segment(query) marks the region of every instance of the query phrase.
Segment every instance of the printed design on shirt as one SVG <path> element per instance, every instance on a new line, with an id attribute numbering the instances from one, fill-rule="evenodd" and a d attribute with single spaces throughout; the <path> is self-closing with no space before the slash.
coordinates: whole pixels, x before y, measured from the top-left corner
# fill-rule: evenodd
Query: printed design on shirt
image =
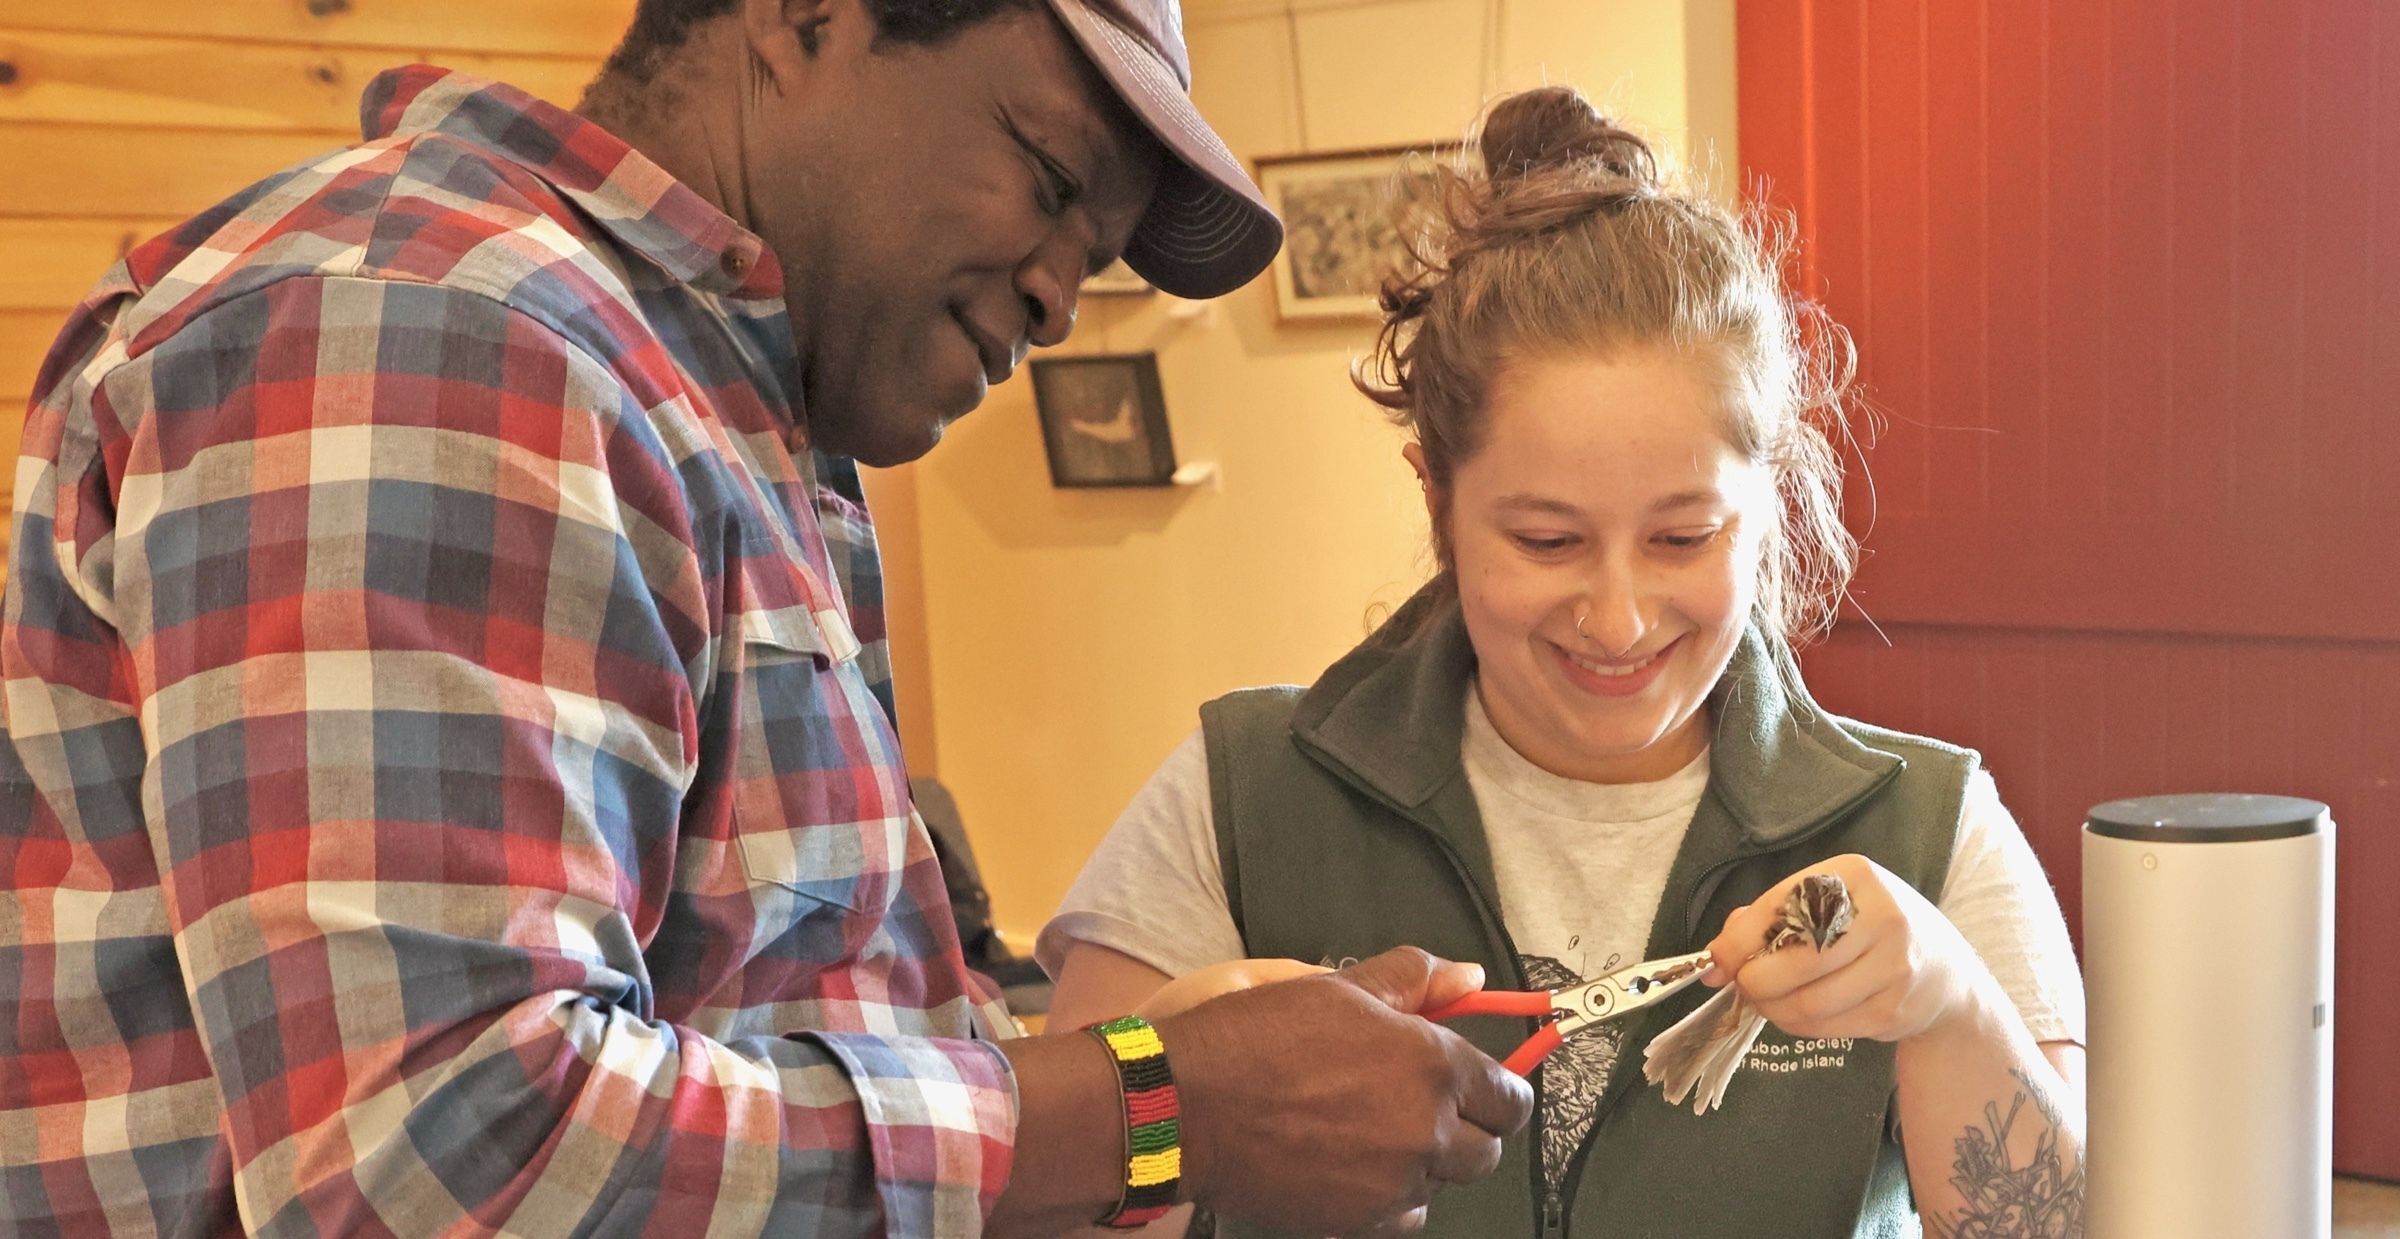
<path id="1" fill-rule="evenodd" d="M 1537 1076 L 1542 1124 L 1540 1153 L 1545 1184 L 1554 1191 L 1563 1188 L 1569 1163 L 1594 1126 L 1601 1101 L 1620 1051 L 1622 1030 L 1609 1023 L 1572 1038 L 1545 1060 Z M 1586 980 L 1555 958 L 1520 954 L 1519 961 L 1528 989 L 1545 990 L 1571 986 Z"/>

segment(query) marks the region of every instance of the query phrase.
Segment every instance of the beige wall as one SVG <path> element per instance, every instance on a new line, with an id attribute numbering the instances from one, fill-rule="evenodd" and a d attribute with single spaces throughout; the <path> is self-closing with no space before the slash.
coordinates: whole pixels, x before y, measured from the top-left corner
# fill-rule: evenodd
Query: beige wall
<path id="1" fill-rule="evenodd" d="M 1198 702 L 1238 685 L 1310 679 L 1425 577 L 1422 512 L 1395 435 L 1347 385 L 1344 367 L 1372 338 L 1369 326 L 1278 325 L 1264 280 L 1185 319 L 1167 298 L 1088 299 L 1071 352 L 1157 351 L 1179 458 L 1219 465 L 1214 485 L 1124 493 L 1052 489 L 1025 377 L 1004 386 L 926 461 L 875 480 L 881 498 L 912 487 L 922 575 L 923 604 L 924 650 L 903 652 L 901 672 L 929 675 L 934 737 L 911 745 L 920 772 L 931 745 L 967 819 L 1005 931 L 1026 945 L 1127 798 L 1192 726 Z M 1733 164 L 1733 0 L 1186 0 L 1200 104 L 1243 157 L 1458 138 L 1487 94 L 1549 81 L 1576 84 L 1654 138 Z"/>

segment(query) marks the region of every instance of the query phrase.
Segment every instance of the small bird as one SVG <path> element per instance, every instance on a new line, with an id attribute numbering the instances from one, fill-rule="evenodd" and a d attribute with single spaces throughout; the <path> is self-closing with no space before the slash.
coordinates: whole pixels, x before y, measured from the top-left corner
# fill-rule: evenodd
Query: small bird
<path id="1" fill-rule="evenodd" d="M 1692 1109 L 1697 1116 L 1721 1105 L 1728 1082 L 1746 1057 L 1766 1023 L 1735 986 L 1729 983 L 1708 1001 L 1652 1040 L 1645 1049 L 1644 1076 L 1650 1083 L 1661 1084 L 1668 1104 L 1679 1104 L 1698 1086 Z M 1787 895 L 1762 948 L 1750 959 L 1805 940 L 1821 951 L 1835 942 L 1850 928 L 1855 912 L 1847 887 L 1839 877 L 1829 874 L 1808 874 Z"/>

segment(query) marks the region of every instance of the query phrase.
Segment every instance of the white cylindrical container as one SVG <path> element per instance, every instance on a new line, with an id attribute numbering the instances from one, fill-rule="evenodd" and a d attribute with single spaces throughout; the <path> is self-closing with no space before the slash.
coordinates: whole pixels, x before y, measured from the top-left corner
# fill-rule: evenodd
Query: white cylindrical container
<path id="1" fill-rule="evenodd" d="M 2110 802 L 2090 811 L 2083 839 L 2084 955 L 2089 1008 L 2086 1172 L 2090 1239 L 2324 1239 L 2331 1231 L 2334 827 L 2325 804 L 2288 797 L 2225 794 L 2160 796 Z"/>

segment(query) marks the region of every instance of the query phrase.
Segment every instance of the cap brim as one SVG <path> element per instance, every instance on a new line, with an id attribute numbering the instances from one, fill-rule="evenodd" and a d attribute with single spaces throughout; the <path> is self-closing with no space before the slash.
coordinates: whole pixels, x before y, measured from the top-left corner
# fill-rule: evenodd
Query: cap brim
<path id="1" fill-rule="evenodd" d="M 1194 107 L 1183 83 L 1162 59 L 1095 8 L 1065 0 L 1051 6 L 1073 38 L 1127 106 L 1162 145 L 1169 158 L 1152 203 L 1134 231 L 1125 254 L 1126 262 L 1149 282 L 1172 295 L 1195 299 L 1216 297 L 1241 287 L 1266 269 L 1282 245 L 1283 227 L 1241 164 Z"/>

